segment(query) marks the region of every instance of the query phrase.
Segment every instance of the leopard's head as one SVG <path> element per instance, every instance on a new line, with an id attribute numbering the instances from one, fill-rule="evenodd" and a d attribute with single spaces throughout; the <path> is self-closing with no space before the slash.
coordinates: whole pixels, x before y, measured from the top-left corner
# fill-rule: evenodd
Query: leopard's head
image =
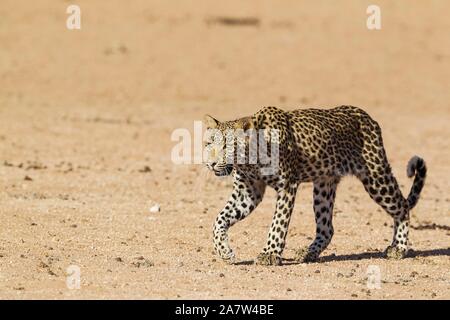
<path id="1" fill-rule="evenodd" d="M 231 174 L 231 173 L 235 167 L 242 163 L 239 161 L 240 157 L 245 156 L 242 153 L 248 152 L 249 138 L 248 134 L 249 130 L 255 128 L 252 117 L 247 117 L 236 120 L 221 122 L 214 118 L 208 115 L 204 116 L 204 123 L 206 124 L 207 130 L 205 142 L 205 161 L 207 168 L 213 171 L 216 176 L 225 176 Z"/>

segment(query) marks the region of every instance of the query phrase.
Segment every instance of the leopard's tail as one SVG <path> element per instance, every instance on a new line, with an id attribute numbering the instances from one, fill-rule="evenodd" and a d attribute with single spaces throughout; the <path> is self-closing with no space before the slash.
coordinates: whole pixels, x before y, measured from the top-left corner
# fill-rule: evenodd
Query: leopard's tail
<path id="1" fill-rule="evenodd" d="M 419 198 L 426 179 L 427 168 L 424 160 L 417 156 L 413 156 L 409 161 L 407 167 L 407 176 L 410 178 L 414 177 L 414 181 L 407 199 L 409 209 L 414 208 L 417 203 Z"/>

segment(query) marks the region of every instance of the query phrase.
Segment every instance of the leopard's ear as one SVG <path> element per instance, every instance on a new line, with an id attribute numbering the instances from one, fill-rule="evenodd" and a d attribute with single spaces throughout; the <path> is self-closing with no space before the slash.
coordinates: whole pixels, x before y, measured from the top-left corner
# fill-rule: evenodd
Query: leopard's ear
<path id="1" fill-rule="evenodd" d="M 251 117 L 240 118 L 236 123 L 236 129 L 243 129 L 244 131 L 247 130 L 255 128 L 254 121 L 255 120 Z"/>
<path id="2" fill-rule="evenodd" d="M 214 118 L 209 115 L 205 115 L 203 120 L 207 127 L 207 128 L 212 129 L 214 129 L 218 127 L 219 122 L 218 120 Z"/>

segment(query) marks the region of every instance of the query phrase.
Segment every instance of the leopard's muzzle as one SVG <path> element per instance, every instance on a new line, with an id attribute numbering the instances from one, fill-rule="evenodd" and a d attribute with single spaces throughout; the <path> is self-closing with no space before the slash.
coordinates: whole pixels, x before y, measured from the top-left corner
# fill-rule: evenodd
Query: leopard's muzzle
<path id="1" fill-rule="evenodd" d="M 230 175 L 233 170 L 233 165 L 231 164 L 227 164 L 223 166 L 219 166 L 215 165 L 213 170 L 216 176 L 226 176 Z"/>

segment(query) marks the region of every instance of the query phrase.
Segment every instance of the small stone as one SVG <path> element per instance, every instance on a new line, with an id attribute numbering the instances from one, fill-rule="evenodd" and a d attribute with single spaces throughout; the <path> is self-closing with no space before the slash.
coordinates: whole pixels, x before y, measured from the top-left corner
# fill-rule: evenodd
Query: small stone
<path id="1" fill-rule="evenodd" d="M 150 206 L 150 211 L 151 213 L 155 213 L 160 212 L 160 205 L 158 204 L 154 204 L 151 208 Z"/>
<path id="2" fill-rule="evenodd" d="M 152 169 L 148 166 L 147 165 L 137 171 L 141 172 L 139 173 L 148 173 L 152 172 Z"/>
<path id="3" fill-rule="evenodd" d="M 24 177 L 24 180 L 27 181 L 33 181 L 33 179 L 27 175 L 27 176 Z"/>
<path id="4" fill-rule="evenodd" d="M 222 278 L 226 276 L 222 273 L 221 273 L 218 275 Z"/>
<path id="5" fill-rule="evenodd" d="M 143 267 L 150 267 L 154 266 L 154 263 L 147 259 L 142 256 L 139 257 L 135 259 L 138 260 L 130 264 L 138 268 Z"/>

